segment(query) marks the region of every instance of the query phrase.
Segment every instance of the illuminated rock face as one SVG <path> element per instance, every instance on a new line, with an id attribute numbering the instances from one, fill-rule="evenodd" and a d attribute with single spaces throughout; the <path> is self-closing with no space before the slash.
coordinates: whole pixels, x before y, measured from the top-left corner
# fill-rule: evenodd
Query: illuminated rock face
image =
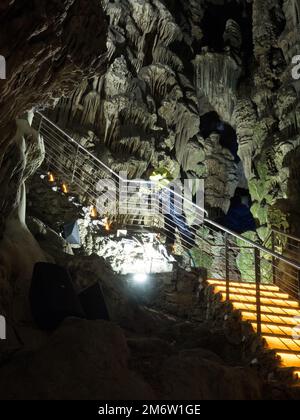
<path id="1" fill-rule="evenodd" d="M 237 86 L 241 71 L 241 40 L 240 25 L 232 19 L 225 19 L 221 35 L 223 52 L 205 54 L 205 43 L 201 25 L 208 5 L 203 2 L 179 2 L 177 7 L 168 2 L 133 1 L 123 0 L 119 2 L 102 2 L 109 19 L 108 47 L 110 64 L 106 74 L 84 82 L 74 92 L 70 99 L 61 99 L 50 116 L 61 126 L 67 129 L 76 138 L 96 152 L 101 159 L 116 171 L 126 171 L 129 178 L 148 176 L 150 168 L 166 168 L 174 177 L 197 178 L 209 178 L 209 187 L 222 181 L 225 188 L 214 188 L 213 200 L 209 199 L 207 205 L 227 211 L 230 198 L 234 195 L 238 173 L 234 161 L 230 168 L 231 159 L 226 150 L 221 150 L 209 159 L 214 161 L 210 166 L 205 151 L 205 138 L 201 135 L 200 116 L 216 108 L 223 120 L 231 123 L 233 110 L 237 99 Z M 219 162 L 223 160 L 226 155 L 225 169 L 218 170 Z M 210 170 L 211 165 L 217 167 L 217 174 Z M 226 194 L 225 205 L 220 205 Z"/>
<path id="2" fill-rule="evenodd" d="M 58 123 L 76 133 L 75 126 L 80 127 L 80 134 L 92 131 L 96 148 L 101 158 L 106 157 L 113 169 L 127 171 L 129 177 L 143 177 L 149 167 L 157 168 L 164 167 L 176 178 L 181 168 L 192 177 L 203 176 L 204 170 L 204 154 L 203 150 L 204 140 L 200 134 L 200 122 L 197 96 L 191 77 L 187 77 L 187 67 L 192 63 L 184 63 L 186 53 L 180 54 L 180 48 L 192 49 L 183 39 L 188 35 L 192 43 L 191 27 L 186 34 L 179 22 L 178 11 L 168 7 L 164 2 L 136 1 L 123 0 L 119 2 L 102 2 L 110 20 L 108 44 L 110 63 L 108 71 L 104 76 L 82 84 L 74 93 L 70 100 L 61 100 L 52 115 Z M 178 43 L 179 53 L 173 49 Z"/>
<path id="3" fill-rule="evenodd" d="M 0 313 L 9 313 L 17 320 L 30 318 L 27 298 L 33 266 L 38 261 L 46 261 L 47 257 L 42 251 L 26 226 L 26 197 L 25 182 L 33 174 L 43 161 L 45 153 L 42 141 L 30 126 L 32 116 L 30 112 L 32 107 L 46 106 L 56 98 L 69 93 L 84 75 L 90 75 L 103 71 L 106 51 L 107 26 L 103 11 L 98 1 L 72 0 L 65 0 L 57 2 L 37 1 L 31 2 L 30 8 L 23 0 L 5 1 L 0 4 L 0 53 L 6 60 L 6 80 L 0 80 L 0 282 L 1 294 Z M 10 306 L 14 298 L 14 313 Z"/>
<path id="4" fill-rule="evenodd" d="M 165 167 L 175 176 L 205 178 L 210 175 L 205 150 L 206 137 L 202 133 L 199 117 L 214 109 L 221 119 L 236 129 L 239 145 L 239 152 L 254 202 L 254 215 L 263 226 L 276 222 L 280 227 L 287 213 L 293 214 L 289 223 L 294 224 L 298 202 L 295 198 L 295 169 L 289 158 L 298 147 L 297 85 L 291 78 L 291 60 L 300 48 L 296 26 L 299 20 L 299 1 L 272 1 L 234 2 L 230 5 L 221 1 L 152 1 L 123 0 L 119 1 L 101 1 L 107 17 L 107 25 L 99 1 L 67 0 L 51 8 L 41 1 L 29 12 L 21 1 L 2 2 L 0 54 L 7 58 L 7 81 L 0 82 L 0 143 L 5 179 L 9 179 L 9 198 L 6 191 L 0 195 L 1 217 L 5 219 L 14 204 L 19 182 L 9 176 L 18 165 L 9 146 L 13 137 L 13 118 L 32 106 L 47 103 L 62 96 L 51 116 L 92 148 L 116 170 L 127 170 L 129 177 L 146 176 L 149 168 Z M 267 185 L 262 194 L 266 199 L 265 218 L 258 215 L 255 209 L 263 203 L 255 194 L 261 183 Z M 230 196 L 235 188 L 231 173 L 235 172 L 234 164 L 226 175 Z M 83 75 L 83 70 L 92 79 L 84 79 L 68 100 L 66 97 Z M 209 188 L 224 174 L 221 169 L 217 177 L 209 176 Z M 107 46 L 108 71 L 103 70 L 103 56 Z M 224 198 L 221 191 L 216 197 L 216 207 Z M 217 166 L 222 153 L 213 163 Z M 276 143 L 276 134 L 282 135 Z M 18 54 L 9 54 L 17 49 Z"/>
<path id="5" fill-rule="evenodd" d="M 0 226 L 0 238 L 3 232 L 4 225 L 3 221 L 16 206 L 16 198 L 22 177 L 23 163 L 22 157 L 17 154 L 13 140 L 16 130 L 14 119 L 35 106 L 43 106 L 52 102 L 56 98 L 69 93 L 83 76 L 103 70 L 104 56 L 106 49 L 106 35 L 107 27 L 102 8 L 96 0 L 89 1 L 81 0 L 65 0 L 55 3 L 50 7 L 49 2 L 42 0 L 34 3 L 30 9 L 22 0 L 0 2 L 0 53 L 6 60 L 6 80 L 0 80 L 0 211 L 1 215 Z"/>
<path id="6" fill-rule="evenodd" d="M 0 239 L 8 239 L 18 224 L 20 237 L 30 242 L 34 258 L 24 262 L 30 273 L 30 261 L 44 258 L 28 233 L 24 220 L 25 208 L 24 183 L 43 161 L 43 148 L 39 138 L 30 129 L 23 114 L 33 107 L 57 105 L 48 110 L 51 117 L 116 171 L 127 171 L 129 177 L 147 177 L 150 170 L 164 168 L 174 177 L 206 178 L 206 206 L 226 213 L 229 203 L 242 176 L 246 174 L 253 203 L 252 212 L 260 224 L 259 237 L 263 240 L 269 226 L 289 227 L 298 234 L 300 196 L 299 181 L 299 84 L 291 78 L 292 56 L 300 54 L 299 23 L 299 0 L 218 1 L 214 0 L 101 0 L 91 0 L 33 1 L 30 10 L 23 0 L 2 0 L 0 6 L 0 55 L 6 59 L 6 80 L 0 80 Z M 206 133 L 200 118 L 213 111 L 217 113 L 221 121 L 230 125 L 237 134 L 240 165 L 225 147 L 212 143 L 215 127 Z M 20 255 L 23 248 L 18 242 L 13 252 L 1 254 L 0 280 L 6 299 L 12 292 L 8 285 L 15 254 Z M 15 117 L 24 117 L 22 129 L 16 129 Z M 10 249 L 5 241 L 1 249 Z"/>
<path id="7" fill-rule="evenodd" d="M 274 1 L 232 2 L 231 6 L 222 2 L 205 1 L 171 2 L 158 0 L 154 2 L 126 0 L 111 2 L 103 1 L 103 6 L 109 18 L 108 50 L 109 68 L 105 75 L 84 82 L 74 92 L 71 99 L 61 99 L 51 115 L 59 124 L 69 129 L 72 134 L 95 149 L 100 157 L 116 170 L 126 170 L 130 177 L 146 177 L 149 168 L 167 167 L 174 177 L 181 175 L 187 177 L 207 178 L 208 190 L 215 189 L 214 206 L 225 212 L 228 207 L 228 201 L 234 193 L 235 185 L 241 166 L 237 170 L 234 161 L 225 174 L 222 167 L 214 177 L 208 168 L 217 167 L 225 152 L 216 153 L 212 162 L 205 146 L 207 138 L 203 133 L 199 117 L 216 110 L 221 120 L 232 126 L 236 132 L 239 145 L 239 153 L 253 200 L 253 214 L 261 226 L 267 228 L 271 223 L 283 228 L 286 223 L 296 226 L 297 191 L 295 167 L 290 158 L 299 146 L 297 84 L 291 77 L 291 60 L 300 48 L 297 29 L 299 1 Z M 225 182 L 225 188 L 217 188 L 220 178 Z M 257 207 L 264 208 L 264 215 L 257 211 Z M 292 217 L 286 222 L 287 213 Z M 206 206 L 212 206 L 209 198 Z"/>
<path id="8" fill-rule="evenodd" d="M 234 162 L 234 158 L 230 151 L 224 148 L 220 144 L 220 136 L 217 134 L 211 134 L 205 143 L 206 161 L 207 172 L 208 176 L 205 183 L 206 204 L 211 207 L 221 209 L 225 214 L 228 212 L 230 205 L 230 200 L 233 196 L 238 185 L 237 164 Z"/>

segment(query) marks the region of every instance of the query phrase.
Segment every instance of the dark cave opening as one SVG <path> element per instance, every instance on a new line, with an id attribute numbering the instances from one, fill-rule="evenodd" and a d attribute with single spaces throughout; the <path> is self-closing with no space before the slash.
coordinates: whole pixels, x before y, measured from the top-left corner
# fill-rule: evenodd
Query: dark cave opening
<path id="1" fill-rule="evenodd" d="M 203 115 L 200 119 L 201 125 L 201 134 L 204 139 L 208 138 L 211 133 L 216 132 L 220 135 L 220 143 L 222 147 L 227 148 L 231 152 L 234 157 L 236 162 L 240 162 L 240 159 L 238 155 L 238 147 L 237 136 L 235 130 L 228 124 L 222 121 L 219 116 L 215 111 L 213 111 Z"/>
<path id="2" fill-rule="evenodd" d="M 235 195 L 232 197 L 230 207 L 226 215 L 215 214 L 219 223 L 233 231 L 240 234 L 249 231 L 255 231 L 256 227 L 255 221 L 250 210 L 252 204 L 250 194 L 248 189 L 238 187 L 235 192 Z M 236 163 L 240 164 L 240 159 L 238 155 L 238 144 L 236 132 L 230 125 L 222 121 L 219 116 L 215 111 L 213 111 L 201 116 L 201 134 L 204 139 L 208 138 L 213 133 L 218 133 L 220 136 L 220 143 L 222 147 L 229 150 L 233 156 Z"/>
<path id="3" fill-rule="evenodd" d="M 225 227 L 239 234 L 242 234 L 249 231 L 256 231 L 256 225 L 255 220 L 250 210 L 252 203 L 251 197 L 249 191 L 243 188 L 238 187 L 235 192 L 235 194 L 231 201 L 230 207 L 226 215 L 221 218 L 217 221 Z"/>
<path id="4" fill-rule="evenodd" d="M 223 51 L 225 45 L 224 44 L 223 36 L 227 20 L 232 19 L 236 21 L 242 29 L 243 40 L 242 49 L 246 57 L 251 57 L 253 53 L 252 17 L 252 4 L 250 3 L 232 1 L 222 5 L 214 4 L 208 4 L 205 11 L 201 24 L 203 35 L 201 46 L 207 46 L 217 52 Z"/>
<path id="5" fill-rule="evenodd" d="M 279 8 L 278 5 L 274 4 L 274 6 L 270 11 L 270 19 L 274 26 L 273 26 L 277 36 L 281 36 L 279 35 L 284 31 L 286 24 L 286 19 L 283 13 L 282 14 L 283 6 L 283 0 L 279 0 Z M 298 15 L 298 12 L 297 8 L 295 8 L 295 14 Z M 299 23 L 299 21 L 298 16 L 296 18 Z"/>

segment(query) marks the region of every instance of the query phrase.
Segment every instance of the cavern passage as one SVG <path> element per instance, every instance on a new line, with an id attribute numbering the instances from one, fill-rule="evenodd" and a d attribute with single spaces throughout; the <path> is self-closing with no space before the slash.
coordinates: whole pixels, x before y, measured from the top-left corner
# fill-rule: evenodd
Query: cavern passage
<path id="1" fill-rule="evenodd" d="M 217 400 L 298 399 L 300 367 L 300 274 L 300 126 L 300 0 L 11 0 L 1 0 L 0 9 L 0 400 Z"/>

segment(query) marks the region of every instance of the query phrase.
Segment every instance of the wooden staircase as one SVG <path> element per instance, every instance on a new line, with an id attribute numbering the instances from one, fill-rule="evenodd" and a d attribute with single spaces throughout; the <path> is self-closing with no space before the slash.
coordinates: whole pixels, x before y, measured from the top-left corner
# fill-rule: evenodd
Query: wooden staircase
<path id="1" fill-rule="evenodd" d="M 260 285 L 261 323 L 261 330 L 262 336 L 265 340 L 268 347 L 276 351 L 277 355 L 281 358 L 283 367 L 291 367 L 295 368 L 295 372 L 300 379 L 300 304 L 286 293 L 282 292 L 276 285 Z M 245 321 L 250 321 L 255 331 L 257 331 L 256 292 L 256 285 L 253 283 L 242 283 L 231 281 L 229 285 L 230 300 L 234 308 L 241 311 L 242 317 Z M 226 282 L 222 280 L 211 279 L 207 281 L 214 289 L 215 293 L 220 293 L 224 301 L 226 300 Z"/>

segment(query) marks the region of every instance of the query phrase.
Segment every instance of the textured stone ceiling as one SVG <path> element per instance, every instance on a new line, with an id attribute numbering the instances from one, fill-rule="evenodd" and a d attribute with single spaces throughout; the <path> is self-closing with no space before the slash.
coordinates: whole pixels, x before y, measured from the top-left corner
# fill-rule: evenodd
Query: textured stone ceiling
<path id="1" fill-rule="evenodd" d="M 291 59 L 300 50 L 298 30 L 299 1 L 260 0 L 248 1 L 197 1 L 127 0 L 102 2 L 105 18 L 97 1 L 87 2 L 77 0 L 49 4 L 41 2 L 35 3 L 25 10 L 23 3 L 16 1 L 2 4 L 0 53 L 8 57 L 9 81 L 0 85 L 1 97 L 0 112 L 2 129 L 0 142 L 2 161 L 7 162 L 13 129 L 7 127 L 14 124 L 14 117 L 34 105 L 43 105 L 51 99 L 61 97 L 54 110 L 49 110 L 51 117 L 116 170 L 126 170 L 130 177 L 146 177 L 150 170 L 162 167 L 166 168 L 175 176 L 207 179 L 207 207 L 226 212 L 237 186 L 245 185 L 243 171 L 247 178 L 253 201 L 253 212 L 262 227 L 260 234 L 264 236 L 267 226 L 274 223 L 280 227 L 298 217 L 295 178 L 295 167 L 288 155 L 299 148 L 297 86 L 291 77 Z M 208 134 L 199 118 L 213 111 L 236 131 L 241 161 L 239 165 L 219 143 L 213 131 L 221 132 L 217 127 Z M 2 163 L 2 169 L 8 179 L 18 163 L 13 162 L 12 166 Z M 103 56 L 107 44 L 107 71 L 103 72 Z M 2 199 L 2 208 L 11 209 L 12 201 Z M 82 78 L 82 67 L 91 78 Z M 80 79 L 84 79 L 80 85 L 75 83 Z M 8 51 L 19 51 L 15 55 Z"/>
<path id="2" fill-rule="evenodd" d="M 102 3 L 109 18 L 109 34 L 108 38 L 109 68 L 105 75 L 83 83 L 73 94 L 71 99 L 62 99 L 51 116 L 61 125 L 69 129 L 72 134 L 93 149 L 116 170 L 127 170 L 130 177 L 147 176 L 151 168 L 166 167 L 174 176 L 207 178 L 206 207 L 226 212 L 237 186 L 245 186 L 244 173 L 247 178 L 253 201 L 252 211 L 260 226 L 259 235 L 263 239 L 271 223 L 283 228 L 288 223 L 296 226 L 298 200 L 290 191 L 297 189 L 295 176 L 290 171 L 289 155 L 299 147 L 297 86 L 291 76 L 291 59 L 300 50 L 297 12 L 299 1 L 260 0 L 248 1 L 144 1 L 122 0 Z M 216 110 L 220 120 L 227 123 L 236 131 L 239 148 L 238 153 L 242 163 L 237 167 L 224 148 L 220 148 L 215 137 L 215 149 L 208 140 L 209 134 L 204 135 L 205 127 L 201 127 L 200 117 Z"/>
<path id="3" fill-rule="evenodd" d="M 43 105 L 53 102 L 53 99 L 69 93 L 84 75 L 91 75 L 105 70 L 105 63 L 107 24 L 102 10 L 97 0 L 63 0 L 47 2 L 43 0 L 26 2 L 22 0 L 8 1 L 1 1 L 0 12 L 0 54 L 6 58 L 7 66 L 7 80 L 0 80 L 0 188 L 1 192 L 0 207 L 1 219 L 5 218 L 15 208 L 19 188 L 22 182 L 24 168 L 26 163 L 17 143 L 15 137 L 16 130 L 15 119 L 34 106 Z M 4 225 L 0 222 L 0 235 Z"/>
<path id="4" fill-rule="evenodd" d="M 228 316 L 228 307 L 210 289 L 199 293 L 199 273 L 176 272 L 176 282 L 164 284 L 155 294 L 155 310 L 141 307 L 124 293 L 124 284 L 113 275 L 107 264 L 96 256 L 65 255 L 72 250 L 57 233 L 67 214 L 79 218 L 80 209 L 71 208 L 66 195 L 55 198 L 41 188 L 41 177 L 30 178 L 44 160 L 45 152 L 42 140 L 30 126 L 30 109 L 40 108 L 86 147 L 117 171 L 125 169 L 130 177 L 146 177 L 155 169 L 166 168 L 174 177 L 205 178 L 206 206 L 213 218 L 226 213 L 237 187 L 249 188 L 252 200 L 251 209 L 258 226 L 257 232 L 250 232 L 253 239 L 264 241 L 272 224 L 299 234 L 300 185 L 299 83 L 291 78 L 292 57 L 300 53 L 300 0 L 27 0 L 0 0 L 0 54 L 7 59 L 7 80 L 0 80 L 0 314 L 7 317 L 10 336 L 7 347 L 0 347 L 1 373 L 0 398 L 93 398 L 144 399 L 260 399 L 266 391 L 280 399 L 285 390 L 275 382 L 275 372 L 279 375 L 278 362 L 253 332 L 249 323 L 241 324 L 239 315 Z M 81 290 L 95 282 L 100 282 L 114 324 L 69 320 L 50 338 L 36 330 L 28 300 L 33 270 L 36 262 L 60 262 L 69 269 L 76 287 Z M 29 208 L 38 207 L 40 220 L 31 218 L 31 226 L 26 224 L 26 182 L 31 188 Z M 254 262 L 241 252 L 234 255 L 238 270 Z M 94 252 L 94 238 L 87 227 L 85 252 Z M 98 245 L 107 257 L 104 239 L 97 233 Z M 203 227 L 202 234 L 217 243 L 219 232 L 210 237 Z M 43 224 L 52 218 L 54 223 L 51 229 Z M 179 317 L 180 321 L 169 318 L 169 314 Z M 203 323 L 194 325 L 186 319 Z M 207 320 L 210 311 L 213 324 Z M 53 204 L 55 212 L 47 210 Z"/>

